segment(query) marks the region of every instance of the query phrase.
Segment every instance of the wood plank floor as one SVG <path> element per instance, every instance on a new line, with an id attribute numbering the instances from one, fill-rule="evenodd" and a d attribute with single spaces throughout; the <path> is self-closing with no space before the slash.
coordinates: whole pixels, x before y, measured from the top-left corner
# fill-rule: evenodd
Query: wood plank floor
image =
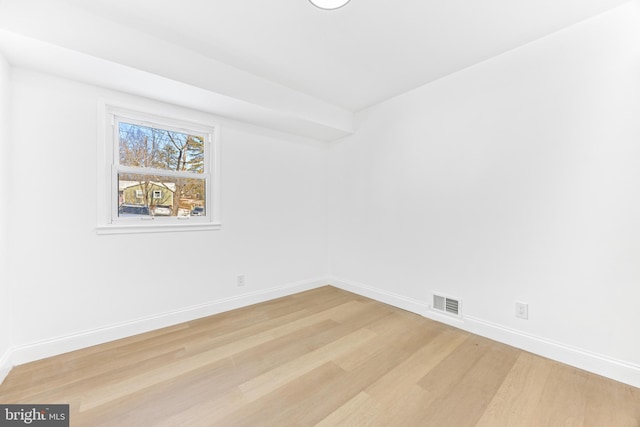
<path id="1" fill-rule="evenodd" d="M 500 426 L 549 426 L 640 427 L 640 390 L 494 342 L 380 303 L 329 286 L 16 367 L 0 387 L 0 403 L 69 403 L 72 426 L 407 426 L 495 427 Z"/>

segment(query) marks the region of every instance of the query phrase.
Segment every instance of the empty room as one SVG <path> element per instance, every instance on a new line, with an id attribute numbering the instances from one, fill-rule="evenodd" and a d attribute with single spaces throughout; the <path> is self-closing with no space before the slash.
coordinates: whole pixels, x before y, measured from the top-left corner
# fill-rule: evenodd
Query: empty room
<path id="1" fill-rule="evenodd" d="M 0 0 L 0 426 L 437 426 L 456 427 L 547 426 L 640 427 L 640 0 L 269 0 Z"/>

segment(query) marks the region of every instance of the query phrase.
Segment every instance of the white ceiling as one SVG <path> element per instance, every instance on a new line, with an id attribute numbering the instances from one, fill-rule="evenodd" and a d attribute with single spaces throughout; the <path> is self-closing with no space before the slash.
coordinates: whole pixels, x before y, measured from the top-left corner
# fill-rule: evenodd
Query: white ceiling
<path id="1" fill-rule="evenodd" d="M 359 110 L 549 34 L 620 4 L 625 0 L 354 0 L 346 6 L 336 11 L 324 11 L 314 7 L 305 0 L 90 0 L 71 0 L 76 6 L 193 50 L 241 69 L 353 111 Z"/>
<path id="2" fill-rule="evenodd" d="M 0 0 L 0 51 L 12 64 L 197 109 L 295 134 L 330 141 L 352 133 L 354 128 L 353 113 L 392 97 L 510 50 L 622 4 L 629 0 L 353 0 L 343 8 L 332 11 L 321 10 L 302 0 Z"/>

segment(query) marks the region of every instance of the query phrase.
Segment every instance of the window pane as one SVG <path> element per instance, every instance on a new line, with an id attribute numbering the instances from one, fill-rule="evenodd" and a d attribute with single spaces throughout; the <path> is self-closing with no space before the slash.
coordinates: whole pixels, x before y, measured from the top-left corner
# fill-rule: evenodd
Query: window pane
<path id="1" fill-rule="evenodd" d="M 205 137 L 201 135 L 194 135 L 127 123 L 119 122 L 119 161 L 121 165 L 198 173 L 204 173 L 204 145 Z"/>
<path id="2" fill-rule="evenodd" d="M 165 216 L 206 216 L 205 180 L 197 178 L 180 178 L 166 176 L 118 173 L 118 214 L 119 218 L 154 216 L 158 217 Z"/>

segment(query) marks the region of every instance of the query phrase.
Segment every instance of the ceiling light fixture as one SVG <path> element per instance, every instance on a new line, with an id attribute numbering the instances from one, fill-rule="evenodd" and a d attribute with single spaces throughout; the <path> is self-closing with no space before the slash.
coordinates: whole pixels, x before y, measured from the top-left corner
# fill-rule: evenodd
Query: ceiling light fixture
<path id="1" fill-rule="evenodd" d="M 338 9 L 346 5 L 351 0 L 309 0 L 313 5 L 321 9 L 328 10 L 333 10 Z"/>

